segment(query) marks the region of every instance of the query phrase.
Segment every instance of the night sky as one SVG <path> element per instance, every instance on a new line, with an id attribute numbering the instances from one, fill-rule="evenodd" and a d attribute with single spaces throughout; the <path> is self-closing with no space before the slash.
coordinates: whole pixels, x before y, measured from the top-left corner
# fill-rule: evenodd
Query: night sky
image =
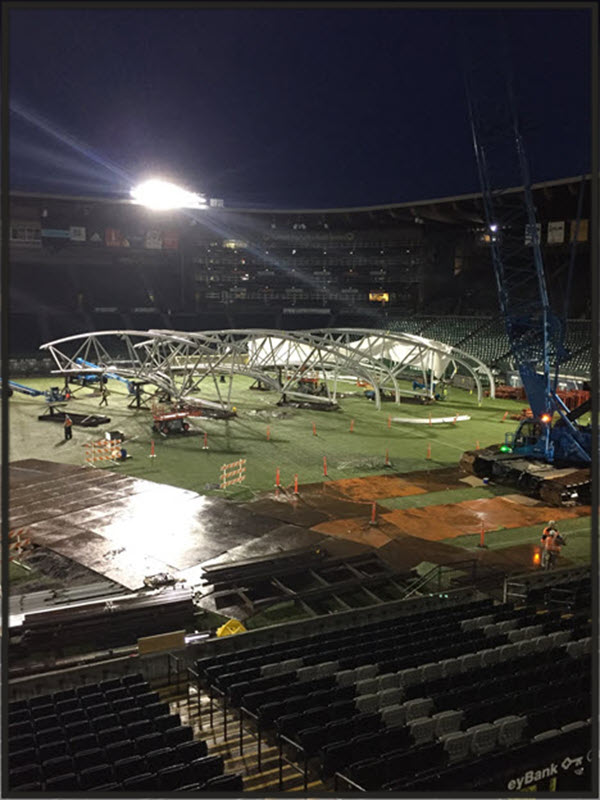
<path id="1" fill-rule="evenodd" d="M 498 11 L 288 8 L 284 5 L 272 8 L 100 9 L 13 9 L 10 14 L 11 185 L 13 189 L 80 195 L 127 193 L 136 180 L 158 173 L 238 208 L 312 208 L 370 205 L 441 197 L 478 190 L 455 23 L 470 26 L 474 15 L 482 28 L 498 25 Z M 506 12 L 519 104 L 527 128 L 527 144 L 534 181 L 558 179 L 590 171 L 590 10 L 513 10 Z M 492 60 L 484 69 L 498 70 Z"/>

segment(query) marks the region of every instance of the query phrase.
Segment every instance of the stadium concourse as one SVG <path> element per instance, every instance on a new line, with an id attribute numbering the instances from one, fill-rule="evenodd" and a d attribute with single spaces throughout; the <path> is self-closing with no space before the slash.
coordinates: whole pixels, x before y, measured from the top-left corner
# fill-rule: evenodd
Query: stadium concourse
<path id="1" fill-rule="evenodd" d="M 510 488 L 459 471 L 461 453 L 503 441 L 527 406 L 498 314 L 480 198 L 474 195 L 397 206 L 321 211 L 256 211 L 212 207 L 197 219 L 181 213 L 153 216 L 124 201 L 15 194 L 11 195 L 11 378 L 9 714 L 8 740 L 10 789 L 26 792 L 131 792 L 185 790 L 206 793 L 404 791 L 584 792 L 592 784 L 591 508 L 583 504 L 558 508 Z M 568 179 L 534 187 L 546 260 L 561 283 L 580 182 Z M 564 394 L 588 391 L 591 367 L 589 308 L 584 290 L 571 307 L 566 339 L 571 353 L 558 382 Z M 540 532 L 552 518 L 568 540 L 555 571 L 539 569 Z M 580 226 L 575 266 L 586 279 L 587 226 Z M 72 417 L 72 439 L 64 436 L 64 414 Z"/>

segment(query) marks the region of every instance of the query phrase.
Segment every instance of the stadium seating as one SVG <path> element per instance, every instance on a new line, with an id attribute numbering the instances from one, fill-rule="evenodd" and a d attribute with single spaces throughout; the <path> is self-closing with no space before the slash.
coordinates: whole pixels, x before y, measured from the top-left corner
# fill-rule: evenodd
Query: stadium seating
<path id="1" fill-rule="evenodd" d="M 532 605 L 520 607 L 483 600 L 370 624 L 237 651 L 236 656 L 211 656 L 196 663 L 203 680 L 226 694 L 229 704 L 250 711 L 256 718 L 260 733 L 270 730 L 295 743 L 295 757 L 310 762 L 322 780 L 330 780 L 335 773 L 344 774 L 366 790 L 397 788 L 409 780 L 427 788 L 424 775 L 440 774 L 431 778 L 431 786 L 443 786 L 443 775 L 453 775 L 456 767 L 510 752 L 544 732 L 548 726 L 578 733 L 576 723 L 589 717 L 589 694 L 591 685 L 590 628 L 586 610 L 564 616 L 559 609 L 539 609 Z M 551 707 L 546 707 L 548 668 L 551 664 Z"/>
<path id="2" fill-rule="evenodd" d="M 241 779 L 238 775 L 223 775 L 223 760 L 219 757 L 208 757 L 206 742 L 193 739 L 192 727 L 180 725 L 179 714 L 169 714 L 169 704 L 159 702 L 158 694 L 152 690 L 140 674 L 61 691 L 11 702 L 9 706 L 9 781 L 11 790 L 82 791 L 121 790 L 174 790 L 191 783 L 198 785 L 221 777 L 224 787 L 239 787 Z"/>

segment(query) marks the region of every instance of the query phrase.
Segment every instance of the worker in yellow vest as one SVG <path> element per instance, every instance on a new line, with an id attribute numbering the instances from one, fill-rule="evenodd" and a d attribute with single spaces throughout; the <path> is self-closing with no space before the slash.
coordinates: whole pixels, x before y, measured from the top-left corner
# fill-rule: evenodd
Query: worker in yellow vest
<path id="1" fill-rule="evenodd" d="M 544 529 L 541 537 L 542 549 L 541 568 L 545 570 L 550 570 L 555 566 L 557 558 L 561 551 L 561 547 L 566 544 L 565 540 L 556 528 L 556 521 L 549 521 L 547 526 Z"/>

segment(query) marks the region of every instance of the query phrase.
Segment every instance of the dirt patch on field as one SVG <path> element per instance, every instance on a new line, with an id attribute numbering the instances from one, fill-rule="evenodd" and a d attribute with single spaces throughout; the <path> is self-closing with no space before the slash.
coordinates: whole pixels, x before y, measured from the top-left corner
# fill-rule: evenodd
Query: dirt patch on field
<path id="1" fill-rule="evenodd" d="M 379 475 L 362 478 L 346 479 L 334 481 L 326 485 L 326 491 L 331 492 L 338 492 L 355 501 L 367 502 L 385 498 L 422 494 L 427 490 L 399 476 L 391 475 Z"/>
<path id="2" fill-rule="evenodd" d="M 465 488 L 465 482 L 461 479 L 458 468 L 449 468 L 417 471 L 407 475 L 397 474 L 391 471 L 383 474 L 336 480 L 329 480 L 316 484 L 305 484 L 300 487 L 301 495 L 310 502 L 316 503 L 315 494 L 321 503 L 326 505 L 331 501 L 327 498 L 345 498 L 356 503 L 367 503 L 381 499 L 423 494 L 433 492 Z"/>
<path id="3" fill-rule="evenodd" d="M 538 524 L 543 525 L 550 519 L 557 520 L 587 516 L 591 513 L 589 505 L 565 509 L 538 505 L 532 506 L 519 503 L 505 497 L 497 497 L 492 499 L 485 499 L 466 501 L 451 505 L 447 504 L 413 509 L 397 509 L 382 515 L 384 520 L 391 523 L 404 533 L 431 541 L 439 541 L 467 534 L 476 534 L 480 532 L 482 525 L 487 532 L 499 529 L 526 527 Z"/>

